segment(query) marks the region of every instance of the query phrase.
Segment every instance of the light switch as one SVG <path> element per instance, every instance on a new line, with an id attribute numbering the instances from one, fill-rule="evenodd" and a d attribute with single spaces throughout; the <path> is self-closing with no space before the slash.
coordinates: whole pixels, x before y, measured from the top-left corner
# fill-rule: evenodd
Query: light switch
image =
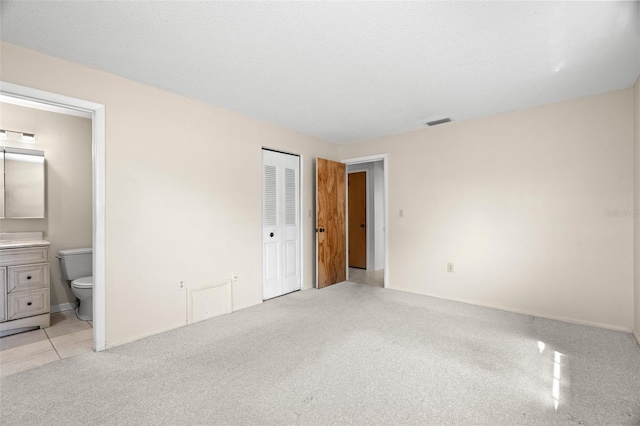
<path id="1" fill-rule="evenodd" d="M 404 217 L 404 211 L 405 210 L 401 209 L 399 211 L 399 217 L 402 218 Z"/>

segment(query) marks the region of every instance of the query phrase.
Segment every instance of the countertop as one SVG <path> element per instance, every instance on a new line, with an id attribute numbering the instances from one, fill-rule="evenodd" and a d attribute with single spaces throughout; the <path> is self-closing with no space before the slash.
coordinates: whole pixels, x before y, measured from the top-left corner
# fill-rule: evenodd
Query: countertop
<path id="1" fill-rule="evenodd" d="M 27 239 L 19 240 L 0 240 L 0 249 L 19 248 L 23 248 L 39 246 L 49 246 L 51 243 L 45 240 L 39 239 L 31 240 Z"/>

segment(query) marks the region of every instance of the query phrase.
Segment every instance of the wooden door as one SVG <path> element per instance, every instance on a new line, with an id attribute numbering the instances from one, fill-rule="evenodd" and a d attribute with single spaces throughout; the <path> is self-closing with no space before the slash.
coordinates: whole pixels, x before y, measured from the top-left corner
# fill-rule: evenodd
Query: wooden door
<path id="1" fill-rule="evenodd" d="M 345 179 L 346 169 L 344 164 L 324 159 L 318 157 L 316 165 L 316 195 L 317 199 L 316 206 L 317 270 L 317 288 L 321 288 L 346 280 L 346 225 L 345 218 L 346 214 Z"/>
<path id="2" fill-rule="evenodd" d="M 263 300 L 283 295 L 301 289 L 300 246 L 299 157 L 294 155 L 276 152 L 268 150 L 263 150 L 263 228 L 262 232 L 263 248 Z"/>
<path id="3" fill-rule="evenodd" d="M 366 238 L 367 231 L 366 214 L 366 172 L 348 173 L 348 208 L 349 262 L 349 266 L 357 268 L 366 269 L 366 259 L 367 255 Z"/>

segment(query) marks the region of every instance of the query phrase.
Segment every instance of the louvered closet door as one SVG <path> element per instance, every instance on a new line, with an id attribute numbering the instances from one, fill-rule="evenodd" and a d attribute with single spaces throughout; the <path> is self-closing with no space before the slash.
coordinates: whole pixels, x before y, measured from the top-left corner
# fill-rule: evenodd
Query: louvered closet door
<path id="1" fill-rule="evenodd" d="M 263 245 L 263 299 L 265 300 L 301 289 L 300 261 L 300 237 L 299 156 L 263 150 L 263 233 L 262 237 Z"/>

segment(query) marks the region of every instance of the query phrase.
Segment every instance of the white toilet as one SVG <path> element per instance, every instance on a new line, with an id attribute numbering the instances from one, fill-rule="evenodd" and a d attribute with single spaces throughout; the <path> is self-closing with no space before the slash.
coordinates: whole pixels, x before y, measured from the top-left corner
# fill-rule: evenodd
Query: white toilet
<path id="1" fill-rule="evenodd" d="M 92 248 L 82 248 L 78 249 L 59 250 L 58 256 L 61 268 L 62 278 L 69 282 L 73 294 L 79 301 L 79 305 L 76 309 L 76 314 L 79 319 L 88 321 L 92 320 L 93 306 L 93 282 L 92 269 L 93 265 Z"/>

